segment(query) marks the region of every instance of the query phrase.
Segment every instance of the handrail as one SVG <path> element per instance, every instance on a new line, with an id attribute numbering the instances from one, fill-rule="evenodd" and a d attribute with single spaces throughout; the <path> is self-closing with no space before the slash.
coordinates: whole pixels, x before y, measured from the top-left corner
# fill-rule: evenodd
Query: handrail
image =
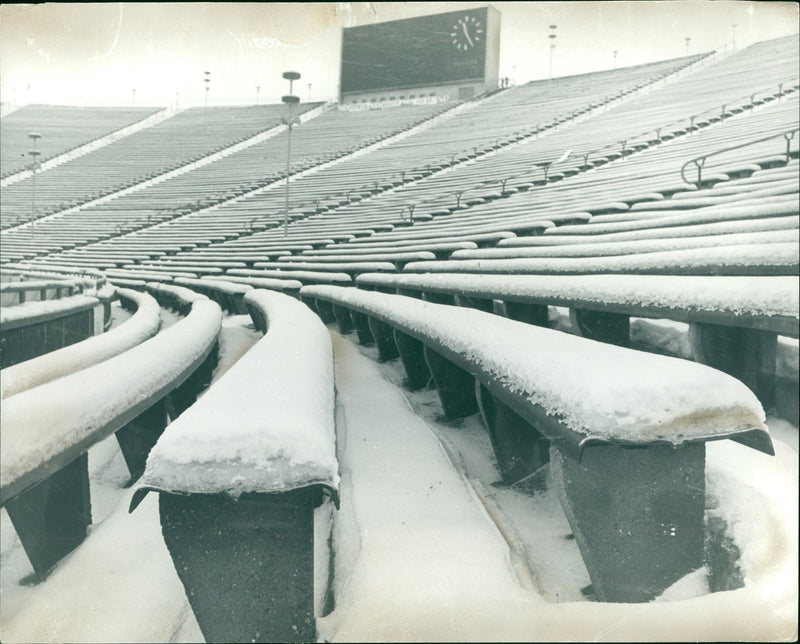
<path id="1" fill-rule="evenodd" d="M 696 185 L 700 183 L 702 179 L 702 170 L 705 165 L 707 158 L 760 143 L 779 137 L 783 137 L 786 141 L 786 162 L 788 163 L 790 159 L 790 146 L 795 134 L 800 130 L 800 128 L 794 128 L 794 129 L 775 134 L 737 145 L 724 148 L 696 157 L 685 162 L 681 168 L 681 177 L 684 182 L 690 185 Z M 693 182 L 686 179 L 685 173 L 686 167 L 693 163 L 697 168 L 697 181 Z"/>

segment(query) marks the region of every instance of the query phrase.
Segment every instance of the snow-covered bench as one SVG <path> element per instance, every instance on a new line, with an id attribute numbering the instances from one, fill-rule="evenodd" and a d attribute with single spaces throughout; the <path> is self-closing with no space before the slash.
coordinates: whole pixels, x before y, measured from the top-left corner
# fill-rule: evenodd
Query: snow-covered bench
<path id="1" fill-rule="evenodd" d="M 397 295 L 331 286 L 306 286 L 300 296 L 350 311 L 355 327 L 373 338 L 383 359 L 401 356 L 410 388 L 421 388 L 433 378 L 446 416 L 457 419 L 480 411 L 489 432 L 502 475 L 509 484 L 532 477 L 548 462 L 598 597 L 605 601 L 649 601 L 682 576 L 703 565 L 705 488 L 704 459 L 706 441 L 728 438 L 772 454 L 772 444 L 764 423 L 764 412 L 754 394 L 736 379 L 700 364 L 602 343 L 466 308 L 437 304 Z"/>
<path id="2" fill-rule="evenodd" d="M 198 384 L 197 371 L 208 371 L 206 385 L 210 376 L 209 365 L 221 325 L 221 311 L 217 304 L 205 298 L 195 302 L 189 315 L 156 335 L 121 354 L 77 372 L 4 399 L 0 413 L 2 428 L 2 449 L 0 453 L 0 504 L 6 508 L 38 578 L 42 578 L 64 556 L 81 543 L 91 522 L 87 451 L 96 443 L 116 432 L 124 455 L 133 476 L 143 469 L 148 451 L 167 423 L 168 398 L 191 379 Z"/>
<path id="3" fill-rule="evenodd" d="M 220 306 L 231 314 L 243 314 L 247 313 L 243 300 L 245 294 L 254 288 L 250 285 L 228 282 L 221 279 L 202 279 L 174 278 L 174 284 L 186 287 L 203 294 L 217 302 Z"/>
<path id="4" fill-rule="evenodd" d="M 132 317 L 121 325 L 110 331 L 14 365 L 0 371 L 1 398 L 5 398 L 75 372 L 119 354 L 151 337 L 158 331 L 160 324 L 160 317 L 158 304 L 151 296 L 126 289 L 121 289 L 116 292 L 124 308 L 134 311 Z"/>
<path id="5" fill-rule="evenodd" d="M 70 296 L 83 292 L 84 286 L 82 282 L 70 280 L 31 280 L 6 283 L 0 284 L 0 292 L 3 306 L 23 303 L 29 301 L 52 299 L 58 299 L 64 296 Z"/>
<path id="6" fill-rule="evenodd" d="M 4 307 L 0 313 L 0 367 L 5 368 L 85 339 L 101 332 L 103 328 L 103 305 L 98 298 L 86 295 L 72 295 L 74 296 L 53 300 L 32 301 L 9 307 Z"/>
<path id="7" fill-rule="evenodd" d="M 293 297 L 265 290 L 252 290 L 243 298 L 258 329 L 266 333 L 207 393 L 168 427 L 152 451 L 132 503 L 132 510 L 150 489 L 160 492 L 162 532 L 203 634 L 210 641 L 314 641 L 314 508 L 322 502 L 323 492 L 338 502 L 339 476 L 335 445 L 333 359 L 329 333 L 316 315 Z"/>
<path id="8" fill-rule="evenodd" d="M 363 274 L 356 279 L 359 287 L 416 296 L 440 303 L 457 303 L 499 313 L 516 320 L 547 326 L 547 306 L 569 307 L 573 326 L 583 337 L 629 346 L 629 317 L 663 318 L 689 323 L 695 359 L 732 375 L 741 380 L 757 394 L 766 409 L 772 406 L 774 397 L 777 335 L 798 337 L 800 280 L 795 276 L 682 276 L 594 275 L 470 275 L 454 274 Z"/>

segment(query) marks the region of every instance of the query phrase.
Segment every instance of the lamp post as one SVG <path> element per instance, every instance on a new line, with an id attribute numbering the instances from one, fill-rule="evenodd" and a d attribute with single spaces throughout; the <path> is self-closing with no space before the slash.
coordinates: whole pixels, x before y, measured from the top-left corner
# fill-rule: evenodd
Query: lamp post
<path id="1" fill-rule="evenodd" d="M 210 77 L 211 71 L 204 71 L 205 94 L 205 110 L 208 106 L 208 95 L 210 87 Z"/>
<path id="2" fill-rule="evenodd" d="M 260 95 L 260 86 L 256 86 L 257 94 L 256 106 L 257 105 L 259 105 Z"/>
<path id="3" fill-rule="evenodd" d="M 691 39 L 690 37 L 686 37 L 685 40 L 686 52 L 687 57 L 689 53 L 689 47 Z"/>
<path id="4" fill-rule="evenodd" d="M 289 185 L 290 181 L 291 143 L 292 126 L 299 122 L 293 116 L 293 106 L 298 104 L 300 100 L 298 96 L 292 95 L 293 82 L 302 78 L 299 72 L 288 71 L 283 73 L 283 78 L 289 80 L 290 84 L 289 89 L 289 94 L 282 97 L 282 101 L 288 106 L 288 116 L 284 120 L 288 127 L 287 146 L 286 181 L 285 192 L 284 234 L 288 237 L 288 223 L 289 203 L 290 189 Z"/>
<path id="5" fill-rule="evenodd" d="M 176 110 L 179 109 L 179 92 L 176 91 L 175 98 L 176 96 L 175 106 Z"/>
<path id="6" fill-rule="evenodd" d="M 308 83 L 308 93 L 307 102 L 310 102 L 311 92 L 312 83 Z"/>
<path id="7" fill-rule="evenodd" d="M 132 106 L 135 106 L 135 100 L 136 90 L 134 87 L 132 90 Z"/>
<path id="8" fill-rule="evenodd" d="M 736 49 L 736 30 L 737 24 L 733 22 L 732 27 L 732 50 L 735 51 Z"/>
<path id="9" fill-rule="evenodd" d="M 550 41 L 549 71 L 548 76 L 549 82 L 552 78 L 552 71 L 554 50 L 556 45 L 555 44 L 556 35 L 555 31 L 557 27 L 556 25 L 550 25 L 549 28 L 551 31 L 548 37 Z"/>
<path id="10" fill-rule="evenodd" d="M 35 206 L 36 172 L 38 165 L 38 158 L 41 153 L 40 151 L 36 149 L 37 140 L 42 137 L 40 133 L 32 132 L 27 135 L 31 140 L 32 149 L 27 152 L 33 159 L 31 168 L 32 172 L 32 187 L 31 210 L 31 239 L 34 235 L 34 228 Z"/>
<path id="11" fill-rule="evenodd" d="M 617 64 L 617 58 L 618 50 L 613 50 L 613 70 L 616 70 Z"/>

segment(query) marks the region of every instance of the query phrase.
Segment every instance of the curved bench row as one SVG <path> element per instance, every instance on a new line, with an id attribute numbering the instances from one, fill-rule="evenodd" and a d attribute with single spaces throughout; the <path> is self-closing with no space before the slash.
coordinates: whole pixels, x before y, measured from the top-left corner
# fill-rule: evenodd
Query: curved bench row
<path id="1" fill-rule="evenodd" d="M 119 354 L 139 344 L 157 333 L 160 325 L 159 307 L 152 297 L 126 289 L 118 289 L 117 294 L 124 308 L 134 312 L 132 317 L 117 328 L 104 333 L 3 369 L 0 373 L 1 392 L 0 397 L 5 398 L 75 372 Z"/>
<path id="2" fill-rule="evenodd" d="M 383 360 L 400 355 L 411 389 L 423 387 L 433 378 L 446 417 L 459 418 L 481 411 L 504 479 L 510 484 L 535 475 L 548 461 L 597 595 L 602 601 L 647 602 L 682 576 L 702 566 L 705 504 L 704 442 L 727 438 L 773 454 L 760 403 L 746 386 L 726 374 L 692 362 L 635 351 L 510 320 L 471 309 L 431 303 L 408 297 L 333 286 L 306 286 L 300 292 L 329 322 L 335 317 L 343 331 L 356 329 L 361 342 L 374 342 Z"/>
<path id="3" fill-rule="evenodd" d="M 0 416 L 3 428 L 0 461 L 0 504 L 6 508 L 37 576 L 41 579 L 63 557 L 82 541 L 91 522 L 91 510 L 88 489 L 88 449 L 115 431 L 133 478 L 141 473 L 148 450 L 167 423 L 168 414 L 174 417 L 193 402 L 197 392 L 210 380 L 217 337 L 221 324 L 221 313 L 218 305 L 206 299 L 194 301 L 190 314 L 171 327 L 125 352 L 82 370 L 4 399 Z"/>
<path id="4" fill-rule="evenodd" d="M 208 389 L 204 396 L 167 427 L 147 459 L 147 467 L 130 504 L 132 511 L 150 489 L 158 492 L 163 535 L 201 630 L 208 641 L 312 641 L 316 638 L 314 618 L 314 510 L 327 495 L 338 505 L 339 476 L 335 442 L 333 353 L 329 333 L 318 317 L 305 306 L 287 295 L 261 290 L 250 290 L 243 298 L 257 329 L 266 333 L 239 361 Z M 219 589 L 236 588 L 233 596 Z"/>

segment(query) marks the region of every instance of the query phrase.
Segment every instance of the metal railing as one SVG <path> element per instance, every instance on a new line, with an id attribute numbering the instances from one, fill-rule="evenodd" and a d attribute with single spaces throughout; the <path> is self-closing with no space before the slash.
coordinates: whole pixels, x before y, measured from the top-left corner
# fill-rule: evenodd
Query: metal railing
<path id="1" fill-rule="evenodd" d="M 791 143 L 800 128 L 794 128 L 794 129 L 760 138 L 752 141 L 716 150 L 689 160 L 685 162 L 681 168 L 681 177 L 684 182 L 691 185 L 696 185 L 701 183 L 702 179 L 702 171 L 708 158 L 728 152 L 758 144 L 763 142 L 778 138 L 783 138 L 786 142 L 785 156 L 787 164 L 791 157 Z M 692 164 L 697 168 L 697 181 L 689 181 L 685 176 L 686 168 Z"/>

